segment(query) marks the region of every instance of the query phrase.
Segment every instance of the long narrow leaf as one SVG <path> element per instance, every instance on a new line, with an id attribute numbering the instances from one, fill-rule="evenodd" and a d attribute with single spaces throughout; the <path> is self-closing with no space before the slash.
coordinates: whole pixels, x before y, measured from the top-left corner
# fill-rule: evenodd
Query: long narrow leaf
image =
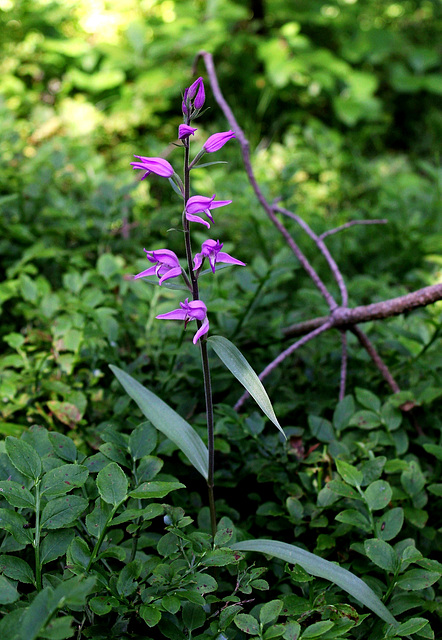
<path id="1" fill-rule="evenodd" d="M 225 365 L 244 387 L 253 398 L 264 413 L 286 438 L 285 434 L 277 419 L 270 400 L 264 387 L 255 372 L 240 351 L 227 339 L 221 336 L 210 336 L 207 341 Z"/>
<path id="2" fill-rule="evenodd" d="M 112 371 L 129 395 L 137 404 L 147 419 L 160 431 L 176 444 L 187 457 L 194 467 L 207 479 L 208 475 L 208 452 L 207 448 L 198 434 L 185 420 L 163 401 L 144 387 L 127 373 L 115 366 L 109 365 Z"/>
<path id="3" fill-rule="evenodd" d="M 279 558 L 291 564 L 298 564 L 311 575 L 329 580 L 340 587 L 379 616 L 384 621 L 395 626 L 398 624 L 396 620 L 372 590 L 359 578 L 347 570 L 333 563 L 300 548 L 280 541 L 251 539 L 231 545 L 230 549 L 241 551 L 255 551 Z"/>

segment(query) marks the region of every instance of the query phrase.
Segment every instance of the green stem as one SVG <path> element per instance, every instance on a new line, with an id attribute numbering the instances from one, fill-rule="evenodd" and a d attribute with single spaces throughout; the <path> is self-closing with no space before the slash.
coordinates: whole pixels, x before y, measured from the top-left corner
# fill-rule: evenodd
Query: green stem
<path id="1" fill-rule="evenodd" d="M 35 508 L 36 512 L 35 529 L 34 543 L 35 555 L 35 566 L 36 586 L 38 591 L 42 590 L 41 573 L 40 548 L 40 533 L 41 535 L 40 526 L 40 488 L 39 486 L 40 482 L 38 479 L 35 486 Z"/>
<path id="2" fill-rule="evenodd" d="M 120 505 L 119 504 L 114 506 L 107 519 L 104 526 L 102 531 L 95 545 L 90 559 L 88 564 L 86 568 L 86 572 L 89 571 L 95 559 L 98 554 L 100 548 L 106 534 L 111 521 L 117 510 Z"/>

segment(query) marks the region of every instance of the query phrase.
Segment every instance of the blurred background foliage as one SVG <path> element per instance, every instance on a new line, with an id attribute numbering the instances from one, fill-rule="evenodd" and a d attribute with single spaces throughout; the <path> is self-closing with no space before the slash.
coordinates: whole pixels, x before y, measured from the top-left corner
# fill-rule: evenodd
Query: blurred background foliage
<path id="1" fill-rule="evenodd" d="M 441 5 L 436 1 L 321 0 L 118 0 L 0 0 L 0 131 L 0 290 L 2 346 L 0 387 L 2 432 L 15 434 L 37 420 L 52 428 L 74 429 L 92 444 L 95 428 L 103 421 L 128 414 L 128 401 L 106 371 L 108 362 L 131 367 L 131 371 L 188 416 L 201 409 L 199 357 L 186 341 L 180 351 L 181 329 L 174 323 L 155 323 L 155 314 L 174 308 L 178 293 L 123 278 L 146 267 L 142 247 L 181 250 L 179 203 L 166 181 L 154 178 L 140 184 L 128 165 L 134 154 L 168 157 L 179 168 L 180 156 L 175 148 L 182 90 L 191 83 L 194 56 L 201 48 L 213 52 L 222 90 L 251 142 L 255 170 L 268 197 L 282 196 L 284 204 L 304 217 L 318 233 L 355 218 L 387 218 L 388 226 L 357 227 L 329 239 L 329 246 L 348 278 L 351 304 L 363 304 L 400 294 L 440 280 L 442 264 L 440 141 L 442 132 L 440 54 Z M 235 203 L 217 218 L 214 232 L 226 243 L 224 248 L 248 263 L 248 269 L 224 271 L 202 288 L 209 307 L 212 330 L 234 339 L 258 372 L 287 345 L 280 331 L 285 325 L 327 312 L 324 304 L 258 206 L 244 175 L 238 145 L 232 142 L 218 156 L 230 164 L 194 171 L 194 192 L 214 193 Z M 441 375 L 440 304 L 369 328 L 398 381 L 422 404 L 438 402 Z M 283 420 L 302 422 L 309 411 L 329 412 L 336 402 L 339 367 L 339 341 L 332 333 L 307 346 L 267 380 Z M 385 394 L 382 380 L 355 343 L 350 340 L 349 387 L 361 382 Z M 228 128 L 206 82 L 208 110 L 199 125 L 194 148 L 211 133 Z M 326 282 L 332 280 L 313 244 L 291 223 L 287 224 Z M 217 398 L 234 402 L 240 392 L 227 373 L 215 367 Z M 188 393 L 189 383 L 197 389 L 191 398 Z M 207 236 L 196 229 L 196 241 Z M 201 62 L 196 73 L 206 77 Z"/>

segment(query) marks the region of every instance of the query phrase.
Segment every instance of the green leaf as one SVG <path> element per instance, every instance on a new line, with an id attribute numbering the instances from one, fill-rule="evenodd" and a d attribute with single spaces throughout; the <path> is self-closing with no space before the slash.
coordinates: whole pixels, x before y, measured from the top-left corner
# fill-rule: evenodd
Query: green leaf
<path id="1" fill-rule="evenodd" d="M 88 532 L 91 535 L 98 538 L 106 525 L 112 509 L 111 505 L 98 498 L 96 502 L 95 506 L 92 512 L 87 515 L 85 519 Z"/>
<path id="2" fill-rule="evenodd" d="M 10 555 L 0 555 L 0 573 L 1 573 L 10 578 L 19 582 L 30 584 L 35 584 L 34 574 L 28 563 L 23 559 Z"/>
<path id="3" fill-rule="evenodd" d="M 380 417 L 375 413 L 371 411 L 367 410 L 362 410 L 355 413 L 350 420 L 349 423 L 350 426 L 356 426 L 362 429 L 366 430 L 370 430 L 376 427 L 380 426 L 381 422 Z"/>
<path id="4" fill-rule="evenodd" d="M 374 564 L 387 571 L 394 573 L 397 567 L 398 560 L 395 551 L 388 543 L 383 540 L 372 538 L 374 539 L 365 540 L 364 545 L 365 553 Z"/>
<path id="5" fill-rule="evenodd" d="M 404 510 L 400 507 L 392 508 L 376 520 L 376 533 L 377 537 L 383 540 L 390 540 L 397 536 L 402 528 L 404 520 Z"/>
<path id="6" fill-rule="evenodd" d="M 338 472 L 345 482 L 352 486 L 356 487 L 360 486 L 363 480 L 363 473 L 356 468 L 352 465 L 340 459 L 336 459 L 335 461 Z"/>
<path id="7" fill-rule="evenodd" d="M 204 624 L 206 619 L 206 615 L 202 607 L 198 605 L 191 602 L 188 602 L 183 605 L 182 616 L 183 622 L 188 631 L 192 631 L 195 629 L 200 628 Z"/>
<path id="8" fill-rule="evenodd" d="M 361 499 L 360 494 L 356 491 L 349 485 L 342 481 L 338 480 L 331 480 L 326 486 L 334 493 L 338 495 L 350 498 L 357 499 Z"/>
<path id="9" fill-rule="evenodd" d="M 67 553 L 67 564 L 70 566 L 78 566 L 85 570 L 87 569 L 91 556 L 91 552 L 88 546 L 86 541 L 81 538 L 77 537 L 72 540 Z"/>
<path id="10" fill-rule="evenodd" d="M 413 569 L 400 576 L 397 582 L 397 586 L 404 590 L 409 591 L 425 589 L 435 583 L 440 578 L 440 574 L 437 572 L 428 571 L 423 569 Z"/>
<path id="11" fill-rule="evenodd" d="M 237 564 L 241 558 L 237 556 L 231 548 L 225 548 L 221 549 L 216 549 L 207 553 L 202 559 L 201 563 L 206 566 L 224 566 L 232 564 Z"/>
<path id="12" fill-rule="evenodd" d="M 285 434 L 278 421 L 267 393 L 259 378 L 240 351 L 228 340 L 221 336 L 210 336 L 207 341 L 224 364 L 244 387 L 253 398 L 264 413 L 286 438 Z"/>
<path id="13" fill-rule="evenodd" d="M 218 547 L 223 546 L 225 546 L 231 539 L 233 535 L 233 529 L 231 528 L 224 528 L 219 530 L 218 530 L 214 538 L 214 546 Z"/>
<path id="14" fill-rule="evenodd" d="M 355 406 L 353 396 L 347 395 L 337 404 L 333 416 L 333 424 L 336 430 L 340 431 L 348 426 L 350 418 L 354 414 L 355 410 Z"/>
<path id="15" fill-rule="evenodd" d="M 386 507 L 392 498 L 392 490 L 388 482 L 381 480 L 377 480 L 368 486 L 364 493 L 369 508 L 373 511 L 382 509 Z"/>
<path id="16" fill-rule="evenodd" d="M 88 506 L 88 501 L 80 496 L 73 495 L 53 499 L 44 508 L 41 515 L 41 528 L 54 529 L 62 528 L 73 523 Z"/>
<path id="17" fill-rule="evenodd" d="M 142 518 L 144 520 L 148 520 L 163 514 L 164 513 L 164 509 L 163 505 L 157 503 L 153 503 L 142 509 L 135 509 L 133 508 L 127 509 L 121 514 L 117 516 L 112 519 L 112 524 L 115 525 L 124 523 L 128 521 L 133 521 L 138 518 Z"/>
<path id="18" fill-rule="evenodd" d="M 8 436 L 5 441 L 6 452 L 13 465 L 25 476 L 34 480 L 34 481 L 38 479 L 41 473 L 42 469 L 41 461 L 39 456 L 33 448 L 27 443 L 12 436 Z"/>
<path id="19" fill-rule="evenodd" d="M 416 633 L 422 629 L 422 628 L 428 624 L 428 620 L 424 618 L 419 617 L 415 617 L 410 619 L 405 622 L 400 624 L 398 628 L 395 631 L 396 635 L 403 636 L 410 635 Z"/>
<path id="20" fill-rule="evenodd" d="M 75 628 L 73 627 L 74 617 L 65 615 L 62 617 L 51 619 L 49 623 L 45 626 L 44 630 L 39 633 L 39 637 L 48 640 L 64 640 L 72 637 L 75 633 Z"/>
<path id="21" fill-rule="evenodd" d="M 129 444 L 129 448 L 131 456 L 135 461 L 150 454 L 154 449 L 157 443 L 157 431 L 148 422 L 144 422 L 134 429 L 130 435 Z"/>
<path id="22" fill-rule="evenodd" d="M 99 596 L 91 598 L 88 602 L 88 605 L 94 613 L 101 616 L 109 613 L 113 608 L 118 606 L 118 601 L 115 597 L 108 595 L 110 596 Z"/>
<path id="23" fill-rule="evenodd" d="M 40 560 L 42 565 L 52 561 L 65 554 L 75 534 L 73 530 L 68 529 L 57 531 L 51 531 L 46 535 L 41 544 L 40 551 Z"/>
<path id="24" fill-rule="evenodd" d="M 22 515 L 11 509 L 1 508 L 0 511 L 0 528 L 8 531 L 19 544 L 28 544 L 33 542 L 33 535 L 30 529 L 27 528 L 28 522 Z"/>
<path id="25" fill-rule="evenodd" d="M 0 575 L 0 604 L 10 604 L 14 602 L 19 599 L 19 595 L 14 584 L 9 581 L 4 575 Z"/>
<path id="26" fill-rule="evenodd" d="M 152 605 L 142 605 L 139 611 L 140 615 L 149 627 L 152 627 L 157 625 L 161 618 L 161 613 L 159 609 Z"/>
<path id="27" fill-rule="evenodd" d="M 53 597 L 53 589 L 50 587 L 46 587 L 36 595 L 29 607 L 26 610 L 20 622 L 20 628 L 18 636 L 19 640 L 35 640 L 39 634 L 40 630 L 43 628 L 53 612 L 56 608 Z"/>
<path id="28" fill-rule="evenodd" d="M 9 480 L 4 481 L 0 481 L 0 497 L 4 497 L 10 505 L 19 508 L 28 508 L 35 509 L 35 501 L 34 497 L 28 489 L 22 484 Z"/>
<path id="29" fill-rule="evenodd" d="M 69 462 L 75 462 L 77 457 L 77 450 L 75 445 L 71 438 L 63 434 L 56 432 L 51 432 L 47 434 L 57 456 Z"/>
<path id="30" fill-rule="evenodd" d="M 315 638 L 319 637 L 331 629 L 334 625 L 334 621 L 320 621 L 309 626 L 304 630 L 302 634 L 302 638 Z"/>
<path id="31" fill-rule="evenodd" d="M 114 462 L 111 462 L 98 473 L 96 481 L 101 498 L 107 503 L 117 506 L 125 500 L 127 496 L 128 484 L 128 480 L 124 472 L 118 464 Z"/>
<path id="32" fill-rule="evenodd" d="M 143 413 L 157 429 L 165 435 L 180 448 L 195 468 L 207 479 L 208 475 L 208 452 L 207 448 L 198 434 L 188 423 L 164 402 L 154 394 L 146 389 L 127 373 L 111 364 L 110 368 L 131 398 L 135 401 Z"/>
<path id="33" fill-rule="evenodd" d="M 257 635 L 259 632 L 259 625 L 257 620 L 252 616 L 248 614 L 244 614 L 240 613 L 235 616 L 234 621 L 237 627 L 244 632 L 251 635 Z"/>
<path id="34" fill-rule="evenodd" d="M 165 610 L 172 614 L 174 614 L 178 612 L 180 608 L 181 604 L 180 599 L 176 596 L 164 596 L 162 599 L 161 603 Z"/>
<path id="35" fill-rule="evenodd" d="M 300 564 L 309 574 L 323 578 L 337 585 L 347 592 L 378 615 L 381 619 L 390 624 L 398 625 L 395 619 L 371 589 L 359 578 L 340 566 L 293 545 L 282 542 L 270 540 L 250 540 L 232 544 L 231 549 L 242 551 L 255 551 L 277 557 L 292 564 Z"/>
<path id="36" fill-rule="evenodd" d="M 281 611 L 283 604 L 282 600 L 272 600 L 272 601 L 265 603 L 260 610 L 259 615 L 260 622 L 263 624 L 267 624 L 277 619 Z"/>
<path id="37" fill-rule="evenodd" d="M 137 578 L 138 580 L 142 569 L 142 563 L 137 560 L 134 560 L 126 565 L 121 571 L 117 581 L 117 590 L 119 594 L 124 597 L 127 597 L 133 594 L 136 590 L 138 586 Z"/>
<path id="38" fill-rule="evenodd" d="M 143 483 L 128 494 L 132 497 L 141 499 L 146 498 L 152 499 L 155 498 L 162 498 L 172 491 L 182 488 L 186 488 L 184 484 L 177 482 L 167 482 L 154 481 Z"/>
<path id="39" fill-rule="evenodd" d="M 423 446 L 425 450 L 426 451 L 431 454 L 435 456 L 437 459 L 442 461 L 442 446 L 440 445 L 433 444 L 429 443 L 431 444 L 424 444 Z"/>
<path id="40" fill-rule="evenodd" d="M 356 398 L 360 405 L 377 413 L 379 412 L 381 407 L 381 403 L 378 397 L 369 390 L 356 387 L 355 392 Z"/>
<path id="41" fill-rule="evenodd" d="M 88 470 L 84 465 L 66 464 L 48 471 L 42 478 L 40 492 L 47 500 L 64 495 L 74 489 L 84 484 L 89 474 Z"/>
<path id="42" fill-rule="evenodd" d="M 336 515 L 335 519 L 340 522 L 346 523 L 356 527 L 358 527 L 366 531 L 371 531 L 371 526 L 369 521 L 362 513 L 355 509 L 348 509 L 343 511 Z"/>

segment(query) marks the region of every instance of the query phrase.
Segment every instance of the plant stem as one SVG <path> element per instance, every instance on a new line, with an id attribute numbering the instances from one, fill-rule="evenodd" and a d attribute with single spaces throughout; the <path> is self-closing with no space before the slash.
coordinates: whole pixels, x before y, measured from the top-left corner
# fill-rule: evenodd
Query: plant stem
<path id="1" fill-rule="evenodd" d="M 35 507 L 36 511 L 35 530 L 34 542 L 35 556 L 35 566 L 36 586 L 38 591 L 42 589 L 41 576 L 40 547 L 39 549 L 40 539 L 40 488 L 39 486 L 40 482 L 38 479 L 35 486 Z"/>
<path id="2" fill-rule="evenodd" d="M 206 339 L 203 336 L 200 341 L 206 408 L 208 447 L 208 476 L 207 480 L 209 504 L 212 537 L 214 537 L 216 532 L 216 513 L 214 495 L 214 428 L 213 405 L 209 362 Z M 190 167 L 189 163 L 190 151 L 189 141 L 185 139 L 184 144 L 185 149 L 184 166 L 184 199 L 183 224 L 188 270 L 192 287 L 193 300 L 199 300 L 199 292 L 197 276 L 193 270 L 190 230 L 190 226 L 185 214 L 187 202 L 190 196 Z M 197 327 L 201 328 L 201 322 L 197 320 Z"/>
<path id="3" fill-rule="evenodd" d="M 90 559 L 86 568 L 86 572 L 89 571 L 98 553 L 105 536 L 110 523 L 116 511 L 120 505 L 114 506 L 107 519 L 104 526 L 102 531 L 95 545 L 91 555 Z"/>

